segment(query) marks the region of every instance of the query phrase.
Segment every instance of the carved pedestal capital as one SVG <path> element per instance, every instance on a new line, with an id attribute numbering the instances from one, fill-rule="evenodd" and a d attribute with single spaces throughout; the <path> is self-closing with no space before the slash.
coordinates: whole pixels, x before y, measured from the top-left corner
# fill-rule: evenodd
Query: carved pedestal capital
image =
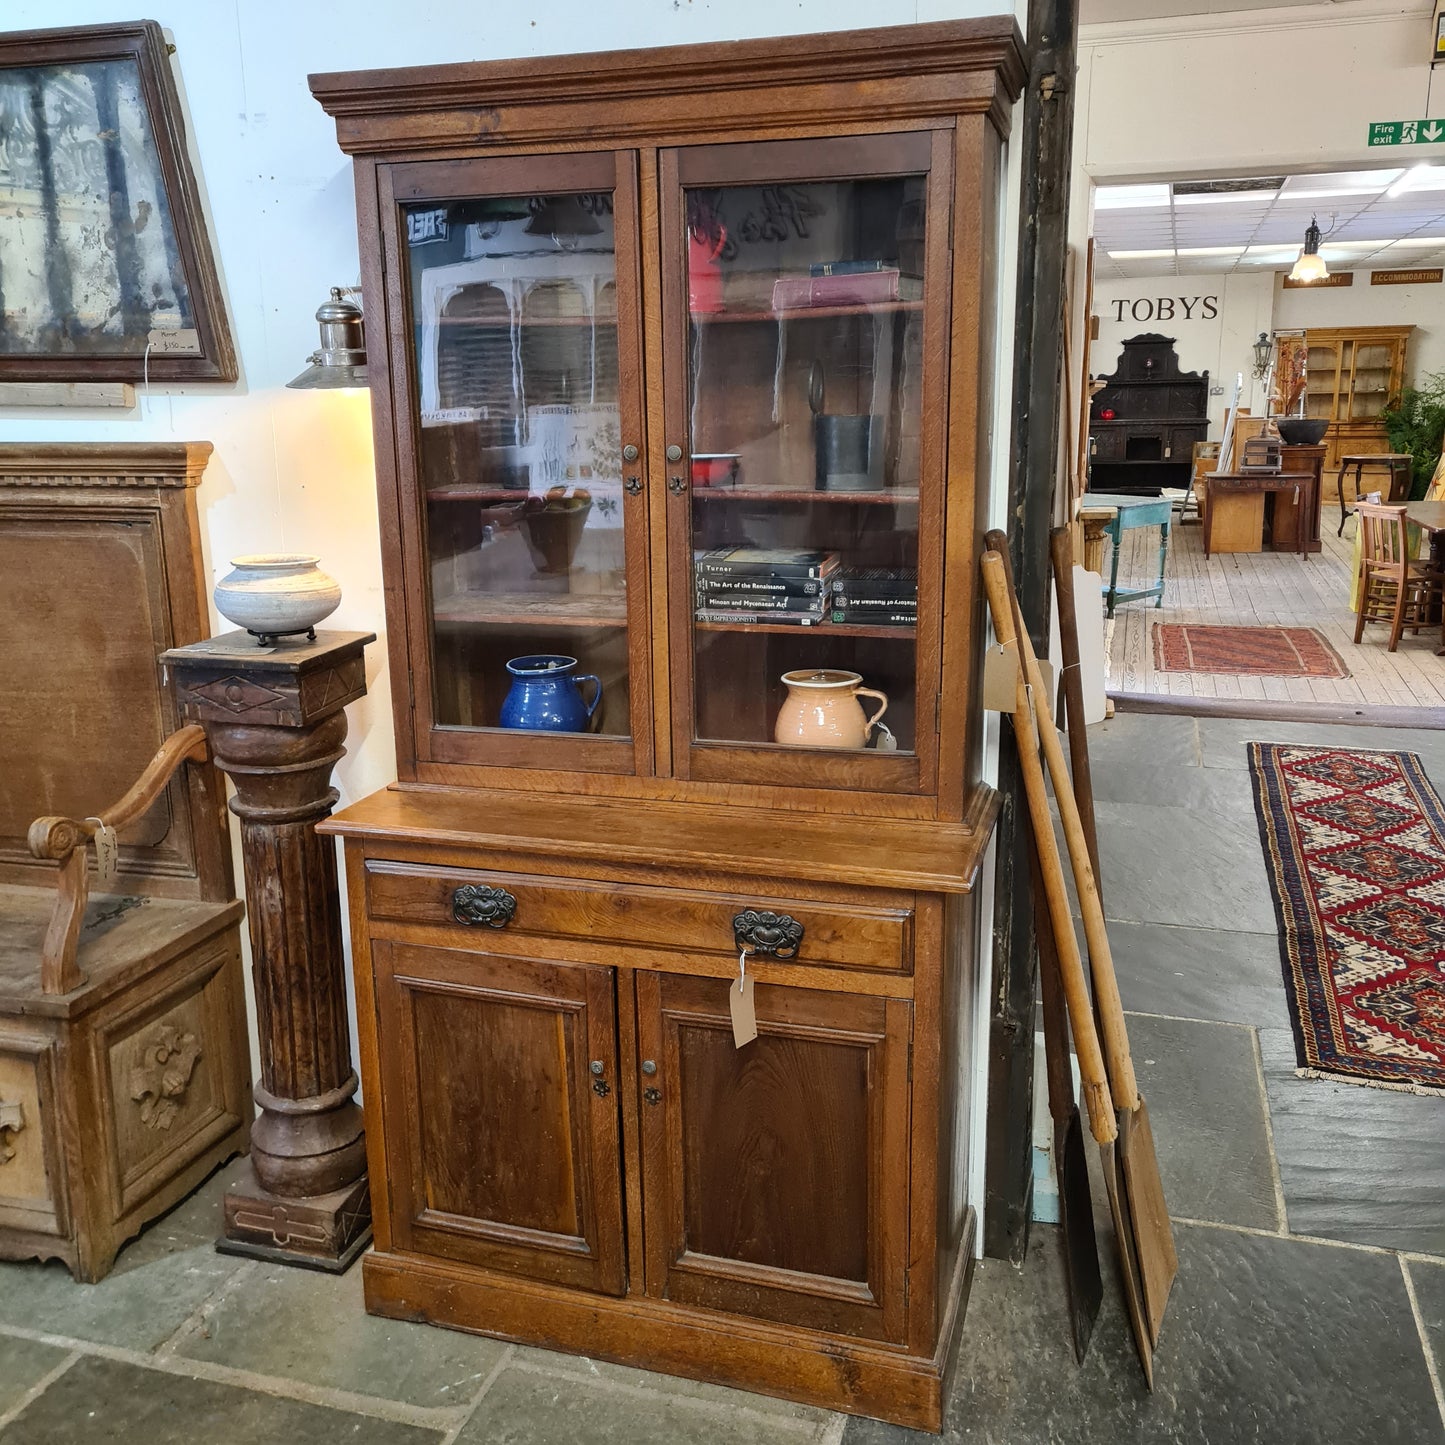
<path id="1" fill-rule="evenodd" d="M 351 1064 L 336 862 L 333 846 L 315 832 L 339 797 L 330 779 L 345 750 L 345 704 L 364 694 L 364 634 L 319 633 L 316 639 L 260 647 L 247 634 L 237 633 L 165 654 L 185 716 L 203 723 L 216 765 L 231 778 L 237 793 L 229 805 L 240 820 L 261 1066 L 250 1164 L 244 1179 L 226 1195 L 223 1250 L 329 1268 L 344 1268 L 370 1238 L 362 1113 L 354 1101 L 358 1081 Z"/>

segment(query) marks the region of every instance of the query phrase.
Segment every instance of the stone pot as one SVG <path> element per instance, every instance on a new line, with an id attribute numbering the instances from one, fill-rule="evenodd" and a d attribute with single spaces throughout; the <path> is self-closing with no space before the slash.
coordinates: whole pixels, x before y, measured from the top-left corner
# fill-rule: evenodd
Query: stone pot
<path id="1" fill-rule="evenodd" d="M 218 582 L 213 593 L 218 612 L 228 620 L 259 636 L 270 637 L 310 631 L 337 608 L 341 599 L 340 584 L 319 569 L 317 556 L 297 554 L 258 554 L 231 559 L 232 571 Z"/>

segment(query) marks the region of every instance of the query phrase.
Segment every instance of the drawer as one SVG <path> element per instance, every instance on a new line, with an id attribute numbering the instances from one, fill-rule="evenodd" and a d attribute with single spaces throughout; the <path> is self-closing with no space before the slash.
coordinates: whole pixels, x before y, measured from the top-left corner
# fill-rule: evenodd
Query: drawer
<path id="1" fill-rule="evenodd" d="M 905 971 L 911 964 L 913 908 L 792 900 L 755 893 L 728 894 L 463 869 L 446 869 L 373 860 L 366 865 L 367 915 L 374 920 L 458 927 L 454 911 L 456 891 L 468 887 L 503 889 L 516 902 L 509 919 L 494 925 L 511 935 L 581 939 L 587 942 L 736 957 L 733 917 L 750 909 L 788 915 L 804 928 L 795 956 L 797 963 Z M 467 933 L 488 935 L 493 929 L 484 922 L 467 927 Z"/>

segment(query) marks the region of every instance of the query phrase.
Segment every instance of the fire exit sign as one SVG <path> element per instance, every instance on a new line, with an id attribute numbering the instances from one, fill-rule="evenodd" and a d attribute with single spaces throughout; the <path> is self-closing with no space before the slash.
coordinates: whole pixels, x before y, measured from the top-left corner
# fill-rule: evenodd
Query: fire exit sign
<path id="1" fill-rule="evenodd" d="M 1375 122 L 1370 124 L 1368 141 L 1369 147 L 1427 144 L 1445 142 L 1445 120 L 1426 118 L 1425 119 Z"/>

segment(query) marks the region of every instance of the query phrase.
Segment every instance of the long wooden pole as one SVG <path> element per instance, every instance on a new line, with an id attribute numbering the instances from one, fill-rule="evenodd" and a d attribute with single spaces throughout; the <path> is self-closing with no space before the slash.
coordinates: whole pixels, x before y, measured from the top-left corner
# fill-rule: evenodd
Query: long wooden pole
<path id="1" fill-rule="evenodd" d="M 1100 1048 L 1066 888 L 1063 866 L 1054 830 L 1040 758 L 1036 711 L 1043 703 L 1038 682 L 1030 682 L 1020 668 L 1012 717 L 1034 842 L 1036 846 L 1061 977 L 1093 1136 L 1101 1145 L 1117 1138 L 1117 1127 L 1104 1059 Z M 1005 647 L 1031 654 L 1026 634 L 1021 637 L 1015 630 L 1012 597 L 1001 559 L 995 553 L 986 553 L 981 566 L 997 639 Z"/>

